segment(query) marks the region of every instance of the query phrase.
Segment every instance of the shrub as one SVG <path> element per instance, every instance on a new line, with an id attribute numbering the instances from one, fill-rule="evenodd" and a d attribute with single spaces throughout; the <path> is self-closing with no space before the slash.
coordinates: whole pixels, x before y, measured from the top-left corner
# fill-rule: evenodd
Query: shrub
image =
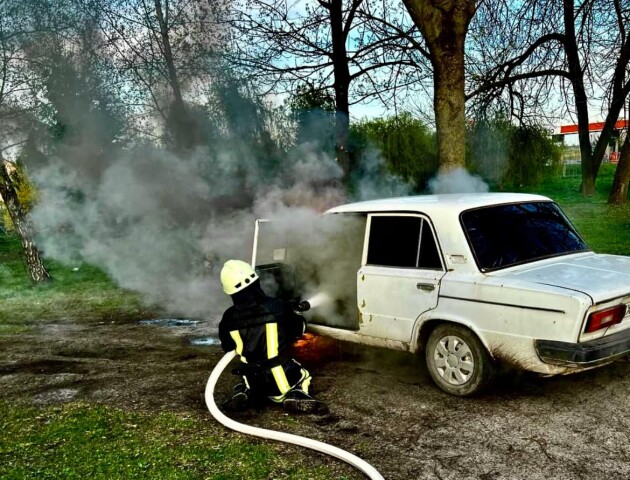
<path id="1" fill-rule="evenodd" d="M 499 189 L 538 185 L 544 179 L 558 174 L 561 164 L 561 150 L 542 126 L 530 125 L 516 126 L 504 119 L 499 118 L 490 121 L 484 120 L 472 123 L 468 130 L 467 168 L 480 175 Z"/>
<path id="2" fill-rule="evenodd" d="M 25 213 L 29 212 L 37 201 L 38 197 L 38 193 L 34 185 L 30 181 L 27 176 L 24 166 L 21 162 L 17 162 L 11 165 L 10 170 L 10 174 L 13 181 L 13 185 L 17 192 L 19 204 Z M 1 219 L 0 226 L 9 231 L 14 231 L 14 227 L 7 209 L 0 202 L 0 207 Z"/>
<path id="3" fill-rule="evenodd" d="M 391 172 L 414 184 L 417 189 L 424 189 L 429 179 L 437 172 L 438 164 L 435 136 L 422 122 L 406 112 L 400 115 L 382 119 L 365 120 L 352 125 L 350 148 L 353 153 L 355 167 L 359 159 L 371 149 L 379 150 L 384 160 L 385 167 Z"/>
<path id="4" fill-rule="evenodd" d="M 561 164 L 561 149 L 553 141 L 541 126 L 521 126 L 512 131 L 510 146 L 509 166 L 506 180 L 516 186 L 526 185 L 531 186 L 539 185 L 544 178 L 555 175 L 558 171 Z"/>

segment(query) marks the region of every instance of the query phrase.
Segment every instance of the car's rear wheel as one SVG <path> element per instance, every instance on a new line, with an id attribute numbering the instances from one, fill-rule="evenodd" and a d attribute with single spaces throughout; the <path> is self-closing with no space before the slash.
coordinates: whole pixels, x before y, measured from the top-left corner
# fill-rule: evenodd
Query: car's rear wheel
<path id="1" fill-rule="evenodd" d="M 433 380 L 441 389 L 450 394 L 458 396 L 467 396 L 481 391 L 490 381 L 494 373 L 493 362 L 485 348 L 474 333 L 463 326 L 452 324 L 440 324 L 432 331 L 428 339 L 425 351 L 427 368 Z"/>

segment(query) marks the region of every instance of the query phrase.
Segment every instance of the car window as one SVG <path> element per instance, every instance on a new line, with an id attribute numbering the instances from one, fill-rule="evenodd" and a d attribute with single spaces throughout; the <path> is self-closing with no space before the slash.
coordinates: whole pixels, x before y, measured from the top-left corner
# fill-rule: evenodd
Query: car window
<path id="1" fill-rule="evenodd" d="M 429 224 L 420 217 L 400 215 L 396 216 L 376 215 L 371 218 L 367 259 L 367 264 L 383 266 L 415 268 L 441 269 L 442 267 L 436 243 Z"/>
<path id="2" fill-rule="evenodd" d="M 480 208 L 464 212 L 461 217 L 462 223 L 479 268 L 484 271 L 502 268 L 543 258 L 589 250 L 587 246 L 566 218 L 558 206 L 551 202 L 533 202 L 527 203 L 503 205 Z"/>
<path id="3" fill-rule="evenodd" d="M 443 269 L 435 240 L 429 224 L 425 221 L 423 221 L 420 250 L 418 265 L 419 268 L 430 269 Z"/>

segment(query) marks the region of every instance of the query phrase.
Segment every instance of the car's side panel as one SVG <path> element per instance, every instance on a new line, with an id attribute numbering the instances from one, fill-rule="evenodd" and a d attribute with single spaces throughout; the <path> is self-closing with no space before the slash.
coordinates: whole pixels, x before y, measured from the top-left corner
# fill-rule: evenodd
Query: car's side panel
<path id="1" fill-rule="evenodd" d="M 440 280 L 445 273 L 442 256 L 428 219 L 424 215 L 401 213 L 384 213 L 369 216 L 364 241 L 362 265 L 357 276 L 357 302 L 359 310 L 359 332 L 369 337 L 383 338 L 407 344 L 411 341 L 414 325 L 418 316 L 423 312 L 437 306 Z M 417 227 L 415 240 L 401 248 L 400 232 L 395 226 L 402 220 L 408 229 L 410 224 Z M 422 254 L 427 249 L 433 252 L 433 268 L 426 268 Z M 398 264 L 391 260 L 401 261 L 396 255 L 402 251 L 411 254 Z M 377 243 L 377 248 L 372 247 L 371 242 L 378 241 L 379 235 L 373 236 L 374 231 L 380 233 L 381 243 Z M 391 223 L 377 225 L 378 220 L 385 220 Z M 370 260 L 370 252 L 377 252 Z"/>
<path id="2" fill-rule="evenodd" d="M 358 304 L 360 315 L 359 328 L 361 333 L 370 336 L 392 339 L 398 341 L 407 342 L 411 340 L 414 324 L 419 314 L 429 309 L 434 308 L 438 301 L 438 296 L 440 277 L 445 273 L 435 270 L 407 269 L 372 266 L 363 266 L 358 274 Z"/>
<path id="3" fill-rule="evenodd" d="M 459 275 L 455 272 L 448 272 L 442 280 L 438 310 L 455 311 L 470 317 L 486 331 L 504 331 L 508 334 L 525 336 L 533 338 L 575 342 L 580 337 L 581 321 L 592 304 L 589 296 L 578 292 L 557 287 L 533 284 L 504 278 L 498 279 L 481 274 L 472 279 L 470 275 Z"/>
<path id="4" fill-rule="evenodd" d="M 539 359 L 534 346 L 534 340 L 543 338 L 564 341 L 577 341 L 581 324 L 575 318 L 582 318 L 591 303 L 587 295 L 556 288 L 543 286 L 536 289 L 524 284 L 512 285 L 506 280 L 499 281 L 481 273 L 475 278 L 449 271 L 443 278 L 437 307 L 419 316 L 414 333 L 414 342 L 419 341 L 419 333 L 423 325 L 430 321 L 448 321 L 464 325 L 475 332 L 492 356 L 503 363 L 522 369 L 547 374 L 564 373 L 568 368 L 549 365 Z"/>

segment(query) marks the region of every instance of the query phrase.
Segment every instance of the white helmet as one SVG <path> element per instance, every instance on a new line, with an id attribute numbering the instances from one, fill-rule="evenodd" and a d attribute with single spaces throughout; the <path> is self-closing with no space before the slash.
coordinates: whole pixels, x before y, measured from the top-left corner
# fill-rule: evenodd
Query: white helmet
<path id="1" fill-rule="evenodd" d="M 232 295 L 246 288 L 258 279 L 258 276 L 250 264 L 240 260 L 228 260 L 224 265 L 221 271 L 220 277 L 224 292 L 229 295 Z"/>

